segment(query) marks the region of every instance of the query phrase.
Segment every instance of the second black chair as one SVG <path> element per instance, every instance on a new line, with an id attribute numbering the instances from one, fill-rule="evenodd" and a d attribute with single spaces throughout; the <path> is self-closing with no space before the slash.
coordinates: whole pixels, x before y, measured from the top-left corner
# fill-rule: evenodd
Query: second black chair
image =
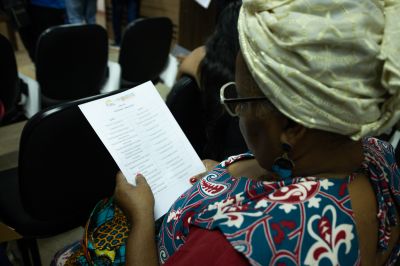
<path id="1" fill-rule="evenodd" d="M 140 18 L 130 23 L 126 28 L 123 35 L 122 40 L 119 57 L 119 63 L 122 69 L 121 80 L 121 84 L 122 88 L 130 88 L 142 83 L 150 80 L 154 83 L 158 82 L 159 76 L 167 64 L 172 38 L 172 23 L 170 19 L 166 17 L 154 17 L 152 18 Z"/>
<path id="2" fill-rule="evenodd" d="M 63 25 L 53 27 L 43 32 L 38 41 L 36 53 L 36 78 L 40 85 L 42 105 L 42 107 L 47 107 L 62 102 L 99 94 L 102 87 L 107 78 L 108 42 L 107 32 L 101 25 Z"/>

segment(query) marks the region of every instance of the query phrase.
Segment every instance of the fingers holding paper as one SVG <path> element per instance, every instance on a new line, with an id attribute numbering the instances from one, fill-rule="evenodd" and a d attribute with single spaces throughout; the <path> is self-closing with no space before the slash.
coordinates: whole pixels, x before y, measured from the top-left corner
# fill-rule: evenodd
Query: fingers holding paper
<path id="1" fill-rule="evenodd" d="M 131 222 L 133 222 L 144 219 L 149 219 L 154 220 L 154 197 L 150 187 L 146 180 L 144 176 L 139 173 L 136 176 L 136 186 L 131 185 L 126 179 L 126 178 L 121 171 L 116 174 L 116 185 L 115 189 L 114 194 L 115 199 L 119 207 L 123 210 L 125 214 Z"/>

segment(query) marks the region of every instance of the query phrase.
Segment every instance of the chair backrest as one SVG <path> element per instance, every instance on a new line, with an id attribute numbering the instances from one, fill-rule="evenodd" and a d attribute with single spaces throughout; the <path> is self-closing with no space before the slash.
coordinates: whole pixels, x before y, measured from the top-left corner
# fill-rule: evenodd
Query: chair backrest
<path id="1" fill-rule="evenodd" d="M 166 99 L 166 104 L 179 125 L 200 158 L 204 158 L 203 154 L 207 139 L 206 136 L 203 105 L 202 104 L 202 97 L 200 89 L 199 89 L 196 81 L 192 76 L 184 75 L 178 79 L 172 88 Z"/>
<path id="2" fill-rule="evenodd" d="M 18 170 L 21 199 L 24 209 L 34 218 L 41 221 L 53 221 L 61 226 L 60 231 L 76 227 L 84 223 L 95 204 L 101 199 L 112 195 L 115 183 L 115 176 L 118 168 L 115 162 L 78 107 L 79 104 L 104 97 L 119 92 L 114 90 L 113 92 L 64 103 L 49 108 L 38 113 L 29 120 L 25 126 L 21 135 Z"/>
<path id="3" fill-rule="evenodd" d="M 106 78 L 107 72 L 108 48 L 108 39 L 106 30 L 102 26 L 94 24 L 95 25 L 63 25 L 51 27 L 42 33 L 38 41 L 36 51 L 36 78 L 40 85 L 42 97 L 42 102 L 44 107 L 65 101 L 78 99 L 98 94 Z"/>
<path id="4" fill-rule="evenodd" d="M 13 108 L 14 108 L 16 104 L 20 94 L 18 87 L 18 83 L 19 81 L 17 71 L 17 65 L 13 49 L 8 39 L 4 36 L 0 34 L 0 99 L 3 103 L 5 110 L 6 114 Z"/>
<path id="5" fill-rule="evenodd" d="M 131 87 L 149 80 L 156 81 L 166 65 L 168 60 L 172 37 L 172 23 L 170 19 L 166 17 L 153 17 L 151 18 L 140 18 L 130 23 L 126 28 L 123 34 L 119 57 L 119 61 L 122 71 L 121 77 L 123 87 Z"/>

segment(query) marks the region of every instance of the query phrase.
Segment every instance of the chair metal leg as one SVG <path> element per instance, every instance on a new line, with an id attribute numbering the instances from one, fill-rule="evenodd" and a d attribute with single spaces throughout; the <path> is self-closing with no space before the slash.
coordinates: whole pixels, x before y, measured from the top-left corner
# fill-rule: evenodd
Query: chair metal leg
<path id="1" fill-rule="evenodd" d="M 28 246 L 27 239 L 23 239 L 25 238 L 17 240 L 17 244 L 21 254 L 24 266 L 32 266 L 31 261 L 30 259 Z"/>
<path id="2" fill-rule="evenodd" d="M 29 240 L 30 251 L 32 259 L 33 265 L 36 266 L 40 266 L 42 265 L 41 262 L 40 254 L 37 242 L 38 241 L 34 238 Z"/>
<path id="3" fill-rule="evenodd" d="M 28 239 L 24 238 L 16 241 L 21 254 L 23 260 L 24 266 L 32 266 L 30 265 L 37 266 L 41 266 L 41 260 L 37 242 L 38 241 L 34 238 Z"/>
<path id="4" fill-rule="evenodd" d="M 6 253 L 7 247 L 7 242 L 0 244 L 0 265 L 5 266 L 12 266 L 12 265 L 7 256 L 7 251 Z"/>

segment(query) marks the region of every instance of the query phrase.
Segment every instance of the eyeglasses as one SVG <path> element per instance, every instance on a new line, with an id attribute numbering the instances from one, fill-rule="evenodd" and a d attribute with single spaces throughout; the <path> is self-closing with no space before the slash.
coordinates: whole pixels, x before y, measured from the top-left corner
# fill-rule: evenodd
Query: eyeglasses
<path id="1" fill-rule="evenodd" d="M 238 116 L 237 107 L 238 107 L 240 103 L 255 101 L 266 101 L 267 97 L 263 96 L 259 97 L 248 97 L 238 98 L 235 82 L 229 82 L 222 86 L 220 90 L 220 101 L 225 107 L 228 113 L 233 117 Z"/>

